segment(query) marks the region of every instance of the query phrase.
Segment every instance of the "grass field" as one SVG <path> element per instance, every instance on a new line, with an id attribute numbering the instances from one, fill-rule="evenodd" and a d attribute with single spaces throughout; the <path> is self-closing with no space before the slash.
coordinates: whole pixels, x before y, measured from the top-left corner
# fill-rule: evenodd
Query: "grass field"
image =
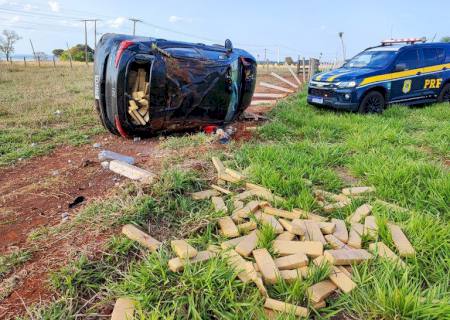
<path id="1" fill-rule="evenodd" d="M 355 268 L 354 279 L 358 286 L 352 293 L 329 299 L 327 308 L 320 310 L 320 317 L 326 319 L 342 313 L 355 319 L 448 319 L 450 312 L 450 238 L 450 178 L 448 166 L 450 133 L 450 109 L 448 103 L 420 108 L 392 107 L 380 116 L 366 116 L 315 109 L 307 105 L 302 94 L 280 103 L 270 115 L 272 121 L 260 128 L 256 139 L 241 146 L 230 146 L 236 151 L 229 157 L 223 157 L 228 164 L 247 173 L 251 180 L 267 187 L 288 200 L 280 206 L 287 209 L 296 207 L 321 212 L 303 178 L 307 178 L 328 191 L 337 191 L 346 186 L 350 178 L 357 184 L 376 186 L 376 194 L 355 201 L 350 207 L 336 211 L 331 217 L 345 218 L 359 205 L 379 198 L 407 208 L 408 212 L 397 212 L 376 204 L 373 210 L 380 230 L 379 239 L 395 250 L 386 225 L 388 219 L 401 225 L 417 252 L 417 257 L 406 260 L 407 268 L 400 269 L 391 263 L 378 259 Z M 253 319 L 264 318 L 262 311 L 263 302 L 256 288 L 234 280 L 235 275 L 220 258 L 189 268 L 177 275 L 167 270 L 167 262 L 172 254 L 167 246 L 159 253 L 150 254 L 121 236 L 112 238 L 103 255 L 93 260 L 84 256 L 53 275 L 50 282 L 60 298 L 51 304 L 33 309 L 34 318 L 53 319 L 62 317 L 75 318 L 75 314 L 91 315 L 107 313 L 113 301 L 119 296 L 128 296 L 137 300 L 141 319 Z M 92 228 L 118 226 L 130 221 L 146 229 L 148 224 L 169 226 L 168 237 L 189 237 L 191 244 L 200 249 L 221 241 L 216 235 L 215 216 L 209 201 L 193 202 L 187 194 L 201 189 L 204 181 L 198 172 L 168 169 L 161 179 L 150 191 L 140 193 L 125 187 L 115 198 L 89 206 L 71 223 L 88 225 Z M 327 277 L 329 269 L 312 267 L 313 272 L 305 280 L 290 284 L 281 281 L 268 289 L 271 297 L 306 306 L 305 290 L 309 285 Z M 266 229 L 258 246 L 269 247 L 274 234 Z M 203 222 L 204 228 L 192 233 L 188 230 Z M 171 138 L 169 147 L 178 145 L 175 138 Z M 211 155 L 198 155 L 206 160 Z M 114 219 L 118 212 L 121 219 Z"/>
<path id="2" fill-rule="evenodd" d="M 55 69 L 51 64 L 40 67 L 30 65 L 26 68 L 21 65 L 11 65 L 4 63 L 0 64 L 0 166 L 14 163 L 19 159 L 23 159 L 47 153 L 57 145 L 66 144 L 76 145 L 88 142 L 91 135 L 101 132 L 102 128 L 97 119 L 94 109 L 92 95 L 92 66 L 88 67 L 82 64 L 75 64 L 72 70 L 69 65 L 60 65 Z"/>
<path id="3" fill-rule="evenodd" d="M 380 232 L 379 239 L 395 250 L 386 225 L 387 221 L 394 221 L 402 227 L 417 252 L 417 257 L 406 260 L 408 266 L 403 270 L 388 262 L 378 259 L 355 268 L 354 279 L 358 287 L 348 295 L 334 296 L 328 300 L 328 307 L 312 315 L 324 319 L 344 314 L 353 319 L 449 319 L 450 309 L 450 175 L 448 166 L 450 155 L 450 104 L 435 105 L 419 108 L 391 107 L 381 116 L 363 115 L 322 110 L 308 106 L 304 95 L 300 94 L 279 103 L 270 115 L 271 121 L 259 128 L 254 139 L 242 145 L 232 143 L 221 152 L 216 152 L 229 166 L 246 173 L 251 181 L 265 186 L 287 200 L 279 206 L 286 209 L 301 208 L 323 214 L 303 178 L 308 178 L 323 189 L 336 192 L 351 183 L 376 187 L 376 193 L 359 199 L 346 208 L 334 212 L 331 217 L 345 218 L 364 202 L 374 203 L 377 198 L 405 207 L 408 212 L 396 212 L 380 205 L 373 206 Z M 151 254 L 120 235 L 112 238 L 100 256 L 83 255 L 51 276 L 49 284 L 57 295 L 55 301 L 30 308 L 25 318 L 50 319 L 100 318 L 109 314 L 116 298 L 125 295 L 137 300 L 141 319 L 264 319 L 262 298 L 255 287 L 235 280 L 235 275 L 220 257 L 189 268 L 178 274 L 168 271 L 167 261 L 173 255 L 166 243 L 162 251 Z M 60 144 L 78 144 L 88 142 L 90 136 L 102 131 L 92 107 L 90 71 L 84 66 L 77 66 L 74 70 L 45 68 L 32 72 L 17 67 L 0 69 L 0 165 L 7 165 L 23 158 L 45 153 Z M 210 171 L 183 170 L 174 166 L 175 159 L 164 159 L 166 169 L 157 183 L 149 190 L 133 184 L 123 185 L 109 198 L 96 201 L 90 204 L 68 223 L 38 230 L 30 235 L 30 241 L 37 245 L 54 234 L 66 234 L 81 229 L 86 233 L 119 227 L 126 223 L 134 223 L 163 240 L 177 237 L 189 238 L 191 243 L 200 250 L 224 240 L 217 236 L 215 219 L 220 215 L 213 210 L 209 201 L 193 201 L 188 194 L 206 187 Z M 311 284 L 327 278 L 328 268 L 311 266 L 312 272 L 306 279 L 288 285 L 282 281 L 268 288 L 271 297 L 306 306 L 305 290 Z M 211 142 L 203 133 L 190 136 L 170 137 L 162 143 L 165 148 L 178 148 Z M 5 266 L 0 269 L 0 276 L 28 259 L 28 252 L 19 255 L 0 257 Z M 270 249 L 274 234 L 265 229 L 258 245 Z M 198 160 L 210 160 L 211 153 L 198 154 Z M 54 114 L 57 109 L 63 111 L 59 116 Z"/>

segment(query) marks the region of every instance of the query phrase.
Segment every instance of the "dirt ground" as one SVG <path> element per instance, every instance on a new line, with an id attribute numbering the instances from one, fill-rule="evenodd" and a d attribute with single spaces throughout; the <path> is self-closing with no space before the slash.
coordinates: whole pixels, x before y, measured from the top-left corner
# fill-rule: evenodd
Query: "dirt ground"
<path id="1" fill-rule="evenodd" d="M 50 227 L 62 223 L 62 214 L 70 216 L 76 215 L 78 210 L 93 200 L 106 197 L 124 178 L 102 168 L 97 157 L 99 150 L 106 149 L 136 157 L 136 164 L 157 174 L 161 168 L 162 159 L 177 151 L 161 148 L 161 143 L 158 137 L 139 141 L 127 140 L 108 134 L 96 136 L 95 141 L 101 144 L 101 148 L 94 148 L 92 144 L 79 147 L 63 146 L 48 155 L 31 159 L 10 167 L 0 169 L 0 254 L 6 254 L 14 250 L 30 250 L 30 244 L 27 240 L 32 232 L 41 228 Z M 45 301 L 51 298 L 52 294 L 46 285 L 49 272 L 57 269 L 70 259 L 81 252 L 94 257 L 101 251 L 104 243 L 119 230 L 102 231 L 95 234 L 79 232 L 53 237 L 41 247 L 33 249 L 32 258 L 14 272 L 16 287 L 10 296 L 0 302 L 0 319 L 7 319 L 26 311 L 26 307 L 40 301 Z M 251 138 L 258 123 L 250 121 L 242 121 L 234 124 L 237 130 L 234 139 L 238 141 L 245 141 Z M 246 111 L 262 115 L 273 108 L 274 104 L 250 107 Z M 259 80 L 286 87 L 282 82 L 268 75 L 263 75 Z M 84 197 L 84 201 L 73 209 L 68 206 L 79 196 Z M 257 86 L 256 92 L 275 92 L 268 89 Z M 209 148 L 220 147 L 219 142 L 214 142 Z"/>

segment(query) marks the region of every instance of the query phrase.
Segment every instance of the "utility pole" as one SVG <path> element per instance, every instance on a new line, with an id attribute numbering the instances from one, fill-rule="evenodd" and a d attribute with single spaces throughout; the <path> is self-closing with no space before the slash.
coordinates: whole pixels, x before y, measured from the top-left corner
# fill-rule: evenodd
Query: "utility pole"
<path id="1" fill-rule="evenodd" d="M 88 55 L 87 57 L 88 52 L 87 45 L 87 20 L 84 21 L 85 29 L 85 60 L 87 66 L 88 64 Z"/>
<path id="2" fill-rule="evenodd" d="M 268 68 L 267 53 L 267 49 L 265 47 L 264 52 L 264 59 L 266 66 L 267 70 Z"/>
<path id="3" fill-rule="evenodd" d="M 94 49 L 96 49 L 97 43 L 97 21 L 101 20 L 99 19 L 92 19 L 92 20 L 94 23 Z"/>
<path id="4" fill-rule="evenodd" d="M 134 18 L 129 18 L 129 20 L 133 22 L 133 36 L 135 36 L 136 27 L 136 23 L 138 22 L 142 22 L 142 20 Z"/>
<path id="5" fill-rule="evenodd" d="M 85 61 L 87 66 L 88 64 L 88 53 L 87 34 L 87 22 L 94 22 L 94 36 L 95 40 L 94 47 L 95 49 L 97 44 L 96 27 L 96 22 L 100 20 L 101 19 L 82 19 L 81 22 L 84 22 L 85 43 Z"/>
<path id="6" fill-rule="evenodd" d="M 84 26 L 85 40 L 85 62 L 87 66 L 88 64 L 88 58 L 87 53 L 88 55 L 87 44 L 87 22 L 92 20 L 89 19 L 84 19 L 79 21 L 84 22 Z"/>
<path id="7" fill-rule="evenodd" d="M 36 60 L 36 56 L 33 44 L 31 39 L 30 38 L 30 42 L 33 54 L 35 60 Z"/>
<path id="8" fill-rule="evenodd" d="M 338 34 L 341 40 L 342 47 L 343 53 L 343 61 L 345 64 L 346 57 L 346 53 L 345 46 L 343 38 L 344 33 L 343 32 L 339 32 Z"/>

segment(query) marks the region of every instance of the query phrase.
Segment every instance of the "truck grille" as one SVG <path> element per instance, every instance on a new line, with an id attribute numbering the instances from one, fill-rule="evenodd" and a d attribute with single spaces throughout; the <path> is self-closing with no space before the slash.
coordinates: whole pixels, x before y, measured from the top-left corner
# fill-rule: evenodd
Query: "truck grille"
<path id="1" fill-rule="evenodd" d="M 331 90 L 323 89 L 310 88 L 309 90 L 309 94 L 314 96 L 323 97 L 333 97 L 335 96 L 335 92 Z"/>

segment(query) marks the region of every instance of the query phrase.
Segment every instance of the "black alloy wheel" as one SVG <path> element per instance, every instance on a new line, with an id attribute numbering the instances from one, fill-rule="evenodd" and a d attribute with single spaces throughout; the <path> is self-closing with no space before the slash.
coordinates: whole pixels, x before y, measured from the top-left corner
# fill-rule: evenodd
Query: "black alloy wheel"
<path id="1" fill-rule="evenodd" d="M 438 98 L 438 102 L 450 102 L 450 83 L 449 83 L 445 85 L 441 91 L 441 92 Z"/>
<path id="2" fill-rule="evenodd" d="M 363 114 L 370 113 L 378 113 L 378 114 L 383 112 L 385 105 L 385 99 L 383 95 L 379 92 L 377 91 L 372 91 L 367 94 L 363 99 L 360 104 L 358 112 Z"/>

